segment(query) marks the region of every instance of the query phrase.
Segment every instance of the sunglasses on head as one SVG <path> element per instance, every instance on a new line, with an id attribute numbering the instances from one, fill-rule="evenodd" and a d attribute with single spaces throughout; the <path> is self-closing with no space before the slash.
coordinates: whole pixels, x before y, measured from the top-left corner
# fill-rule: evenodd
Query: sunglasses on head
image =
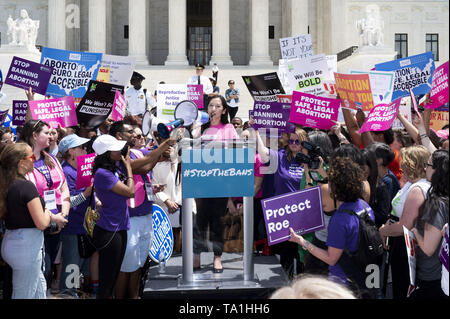
<path id="1" fill-rule="evenodd" d="M 289 139 L 288 143 L 290 144 L 288 145 L 296 144 L 294 145 L 299 145 L 302 143 L 298 140 L 295 140 Z"/>

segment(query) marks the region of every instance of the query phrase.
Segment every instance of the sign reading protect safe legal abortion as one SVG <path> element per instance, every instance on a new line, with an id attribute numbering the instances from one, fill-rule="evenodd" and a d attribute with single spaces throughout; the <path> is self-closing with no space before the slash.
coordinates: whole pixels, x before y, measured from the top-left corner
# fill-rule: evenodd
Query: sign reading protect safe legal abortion
<path id="1" fill-rule="evenodd" d="M 49 124 L 53 128 L 58 128 L 58 124 L 63 128 L 73 126 L 77 126 L 78 122 L 77 123 L 76 109 L 74 104 L 74 100 L 72 96 L 67 97 L 36 101 L 29 101 L 30 110 L 32 115 L 32 118 L 36 120 L 41 120 Z"/>
<path id="2" fill-rule="evenodd" d="M 77 157 L 77 172 L 76 189 L 86 188 L 87 187 L 92 186 L 93 179 L 92 174 L 92 169 L 94 162 L 96 154 L 94 153 L 82 156 Z"/>
<path id="3" fill-rule="evenodd" d="M 267 199 L 261 200 L 262 204 L 269 246 L 289 240 L 290 236 L 289 228 L 292 227 L 295 232 L 301 235 L 320 230 L 325 227 L 320 187 L 314 187 L 306 190 L 285 194 Z"/>

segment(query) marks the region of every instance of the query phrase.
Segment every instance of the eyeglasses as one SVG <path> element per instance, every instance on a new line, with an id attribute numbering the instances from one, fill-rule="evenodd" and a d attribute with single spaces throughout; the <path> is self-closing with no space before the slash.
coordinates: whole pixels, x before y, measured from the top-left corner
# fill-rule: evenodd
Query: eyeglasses
<path id="1" fill-rule="evenodd" d="M 34 154 L 31 155 L 25 158 L 25 160 L 31 160 L 33 163 L 36 162 L 36 158 Z"/>
<path id="2" fill-rule="evenodd" d="M 140 139 L 144 137 L 142 134 L 139 134 L 135 136 L 137 137 L 135 138 Z"/>
<path id="3" fill-rule="evenodd" d="M 299 145 L 302 143 L 298 140 L 295 140 L 289 139 L 288 143 L 290 144 L 288 145 L 294 145 L 292 144 Z"/>

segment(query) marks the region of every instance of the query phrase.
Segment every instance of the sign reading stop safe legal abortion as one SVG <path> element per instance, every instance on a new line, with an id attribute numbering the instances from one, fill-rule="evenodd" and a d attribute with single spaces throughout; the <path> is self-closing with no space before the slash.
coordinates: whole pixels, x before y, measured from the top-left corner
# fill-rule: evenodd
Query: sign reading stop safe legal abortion
<path id="1" fill-rule="evenodd" d="M 58 123 L 63 128 L 73 126 L 77 126 L 78 124 L 76 113 L 76 108 L 74 104 L 74 100 L 72 96 L 68 96 L 68 97 L 44 100 L 36 101 L 29 101 L 30 110 L 32 114 L 32 118 L 36 120 L 41 120 L 49 124 L 53 128 L 58 128 Z"/>
<path id="2" fill-rule="evenodd" d="M 320 230 L 325 227 L 320 187 L 314 187 L 306 190 L 285 194 L 267 199 L 261 200 L 262 204 L 269 246 L 289 240 L 290 236 L 289 228 L 292 227 L 295 232 L 301 235 Z"/>

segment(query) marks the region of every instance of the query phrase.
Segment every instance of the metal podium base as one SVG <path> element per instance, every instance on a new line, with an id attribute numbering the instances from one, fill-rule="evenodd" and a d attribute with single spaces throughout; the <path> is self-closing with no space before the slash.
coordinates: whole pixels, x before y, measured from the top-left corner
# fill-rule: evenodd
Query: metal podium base
<path id="1" fill-rule="evenodd" d="M 178 288 L 187 289 L 187 288 L 192 289 L 198 288 L 201 289 L 229 289 L 234 287 L 245 288 L 257 288 L 261 287 L 259 280 L 255 274 L 254 280 L 250 281 L 244 280 L 244 276 L 241 274 L 232 276 L 225 273 L 219 274 L 208 274 L 193 274 L 193 282 L 184 282 L 181 275 L 178 279 Z"/>

